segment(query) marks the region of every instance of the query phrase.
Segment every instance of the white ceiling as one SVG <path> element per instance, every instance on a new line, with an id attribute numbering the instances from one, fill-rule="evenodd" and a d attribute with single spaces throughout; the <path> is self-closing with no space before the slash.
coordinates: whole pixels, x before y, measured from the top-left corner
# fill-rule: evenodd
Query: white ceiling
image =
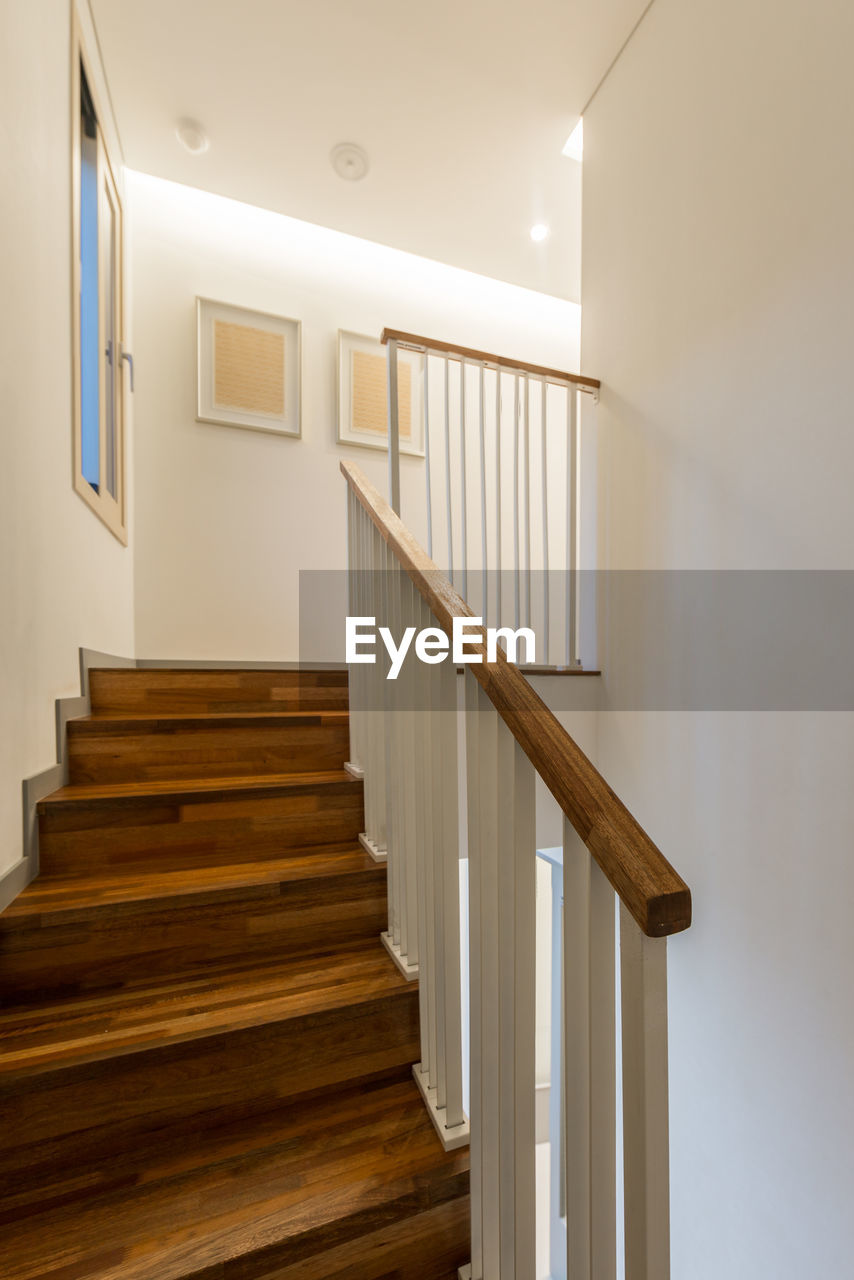
<path id="1" fill-rule="evenodd" d="M 393 0 L 90 0 L 127 163 L 132 168 L 215 192 L 523 286 L 578 301 L 580 265 L 580 166 L 560 153 L 580 111 L 645 6 L 643 0 L 435 0 L 428 6 Z M 356 142 L 368 152 L 372 168 L 361 182 L 345 182 L 332 171 L 328 153 L 340 142 Z M 211 140 L 208 152 L 193 157 L 177 143 L 174 128 L 181 116 L 200 120 Z M 551 236 L 541 244 L 531 242 L 528 231 L 535 221 L 550 224 Z"/>

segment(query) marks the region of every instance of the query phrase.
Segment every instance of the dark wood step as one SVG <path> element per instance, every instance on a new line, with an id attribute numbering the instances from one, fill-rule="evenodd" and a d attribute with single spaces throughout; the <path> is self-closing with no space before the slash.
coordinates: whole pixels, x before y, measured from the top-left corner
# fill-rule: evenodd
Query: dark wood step
<path id="1" fill-rule="evenodd" d="M 345 711 L 288 711 L 233 714 L 89 716 L 67 722 L 69 772 L 71 785 L 209 777 L 281 775 L 285 773 L 341 769 L 349 754 L 349 714 Z"/>
<path id="2" fill-rule="evenodd" d="M 410 1074 L 420 1055 L 417 986 L 402 978 L 375 936 L 386 923 L 385 872 L 355 843 L 363 825 L 363 787 L 341 768 L 349 753 L 346 672 L 146 671 L 90 672 L 93 716 L 69 723 L 70 784 L 38 803 L 41 876 L 0 919 L 0 1275 L 31 1280 L 451 1280 L 469 1256 L 467 1153 L 444 1154 Z"/>
<path id="3" fill-rule="evenodd" d="M 355 841 L 364 827 L 363 786 L 342 770 L 325 773 L 294 774 L 253 778 L 226 778 L 64 787 L 39 803 L 40 865 L 46 874 L 71 875 L 92 871 L 174 870 L 283 857 L 319 845 L 338 845 Z"/>
<path id="4" fill-rule="evenodd" d="M 290 1097 L 334 1088 L 412 1065 L 419 1056 L 417 990 L 402 978 L 377 942 L 339 949 L 334 956 L 315 956 L 271 964 L 208 965 L 193 975 L 127 984 L 122 989 L 4 1008 L 0 1013 L 0 1170 L 17 1171 L 84 1151 L 90 1134 L 96 1148 L 125 1149 L 142 1135 L 205 1114 L 212 1120 L 258 1113 Z"/>
<path id="5" fill-rule="evenodd" d="M 353 942 L 375 939 L 387 924 L 385 868 L 372 861 L 357 845 L 342 849 L 321 849 L 284 859 L 189 870 L 127 873 L 91 873 L 71 878 L 39 877 L 0 918 L 0 999 L 10 1003 L 28 1000 L 36 993 L 58 995 L 120 986 L 134 979 L 172 974 L 233 957 L 275 959 L 289 955 L 326 953 Z"/>
<path id="6" fill-rule="evenodd" d="M 203 1280 L 344 1279 L 445 1280 L 468 1258 L 468 1152 L 443 1153 L 411 1080 L 394 1079 L 296 1106 L 285 1107 L 236 1124 L 138 1146 L 114 1161 L 81 1162 L 73 1179 L 66 1170 L 45 1167 L 39 1187 L 31 1177 L 12 1188 L 2 1235 L 5 1273 L 19 1280 L 41 1280 L 48 1275 L 77 1280 Z"/>
<path id="7" fill-rule="evenodd" d="M 266 710 L 346 710 L 348 705 L 348 676 L 345 670 L 261 670 L 154 668 L 143 669 L 101 668 L 88 671 L 92 713 L 122 714 L 127 712 L 160 713 L 238 712 Z"/>

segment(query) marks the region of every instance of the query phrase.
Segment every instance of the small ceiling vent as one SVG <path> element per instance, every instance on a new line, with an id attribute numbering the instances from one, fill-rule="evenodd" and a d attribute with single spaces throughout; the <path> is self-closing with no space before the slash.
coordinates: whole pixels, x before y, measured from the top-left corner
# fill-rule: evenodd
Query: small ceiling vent
<path id="1" fill-rule="evenodd" d="M 334 147 L 330 154 L 330 159 L 335 172 L 343 179 L 350 181 L 358 181 L 365 177 L 369 169 L 369 160 L 365 151 L 357 145 L 352 143 L 341 143 Z"/>

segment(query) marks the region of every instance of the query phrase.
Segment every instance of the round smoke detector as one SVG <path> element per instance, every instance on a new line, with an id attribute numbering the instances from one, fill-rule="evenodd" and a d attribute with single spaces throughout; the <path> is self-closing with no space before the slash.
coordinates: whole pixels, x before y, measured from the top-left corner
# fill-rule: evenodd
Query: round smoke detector
<path id="1" fill-rule="evenodd" d="M 357 181 L 362 179 L 367 173 L 369 169 L 369 160 L 365 151 L 357 145 L 352 143 L 341 143 L 334 147 L 330 154 L 330 159 L 335 172 L 343 179 L 350 181 Z"/>
<path id="2" fill-rule="evenodd" d="M 184 118 L 178 122 L 175 132 L 179 141 L 186 150 L 192 154 L 197 155 L 206 152 L 209 147 L 209 140 L 202 126 L 195 120 Z"/>

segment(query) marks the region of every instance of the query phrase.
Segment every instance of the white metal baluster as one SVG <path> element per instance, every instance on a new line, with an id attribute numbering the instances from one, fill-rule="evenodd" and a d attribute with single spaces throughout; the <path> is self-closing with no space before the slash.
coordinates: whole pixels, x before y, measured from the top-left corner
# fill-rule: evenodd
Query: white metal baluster
<path id="1" fill-rule="evenodd" d="M 387 861 L 386 802 L 385 739 L 388 726 L 382 710 L 383 705 L 382 672 L 378 662 L 366 668 L 370 675 L 371 723 L 375 726 L 370 746 L 371 766 L 373 776 L 375 828 L 371 833 L 372 846 L 368 850 L 377 861 Z M 382 607 L 382 551 L 386 544 L 371 522 L 371 561 L 370 570 L 372 613 L 379 620 Z"/>
<path id="2" fill-rule="evenodd" d="M 500 1275 L 503 1280 L 534 1275 L 536 1247 L 535 1162 L 535 921 L 535 876 L 534 769 L 503 720 L 497 719 L 497 770 L 498 816 L 496 886 L 499 1015 L 498 1042 L 494 1050 L 499 1067 L 498 1154 L 500 1245 Z"/>
<path id="3" fill-rule="evenodd" d="M 462 598 L 468 600 L 468 576 L 467 572 L 468 558 L 467 525 L 467 478 L 466 459 L 467 455 L 466 434 L 466 397 L 465 360 L 460 360 L 460 474 L 461 496 L 461 549 L 462 553 L 461 570 Z"/>
<path id="4" fill-rule="evenodd" d="M 402 752 L 401 759 L 402 787 L 401 792 L 403 840 L 403 856 L 405 860 L 406 908 L 406 945 L 404 953 L 408 978 L 417 976 L 419 957 L 416 792 L 416 774 L 413 766 L 416 758 L 415 661 L 414 653 L 411 648 L 397 679 L 402 732 Z M 399 643 L 406 627 L 412 624 L 411 594 L 414 589 L 407 574 L 401 569 L 398 573 L 400 609 L 398 626 L 394 634 Z"/>
<path id="5" fill-rule="evenodd" d="M 347 548 L 348 564 L 347 587 L 347 607 L 349 616 L 358 616 L 360 612 L 360 603 L 358 593 L 359 558 L 356 536 L 356 501 L 348 485 L 347 496 Z M 357 667 L 354 663 L 348 669 L 348 690 L 350 757 L 344 767 L 355 777 L 359 777 L 362 772 L 357 740 L 358 734 L 359 708 Z"/>
<path id="6" fill-rule="evenodd" d="M 577 616 L 578 587 L 577 570 L 577 526 L 578 510 L 577 489 L 578 485 L 577 470 L 578 432 L 578 393 L 571 383 L 567 389 L 567 497 L 566 502 L 567 518 L 567 617 L 566 661 L 569 666 L 578 665 Z"/>
<path id="7" fill-rule="evenodd" d="M 564 819 L 564 946 L 567 1275 L 574 1280 L 614 1280 L 616 1269 L 615 969 L 614 892 L 569 822 Z"/>
<path id="8" fill-rule="evenodd" d="M 459 892 L 456 677 L 453 665 L 446 661 L 438 668 L 421 665 L 428 678 L 425 690 L 431 705 L 427 714 L 433 726 L 428 738 L 429 759 L 425 760 L 425 794 L 432 804 L 432 822 L 425 832 L 424 914 L 427 934 L 419 965 L 420 994 L 429 1003 L 422 1021 L 422 1065 L 413 1072 L 443 1146 L 449 1151 L 469 1143 L 469 1126 L 462 1109 L 462 1070 L 460 1004 L 460 915 Z M 421 617 L 425 625 L 432 625 L 429 610 L 424 604 Z M 429 1043 L 430 1060 L 429 1071 L 424 1061 L 424 1044 Z M 447 707 L 449 696 L 453 698 L 453 706 Z"/>
<path id="9" fill-rule="evenodd" d="M 428 674 L 427 685 L 428 715 L 430 722 L 431 768 L 433 821 L 432 826 L 432 845 L 427 851 L 432 863 L 433 907 L 431 943 L 434 957 L 436 1060 L 435 1086 L 437 1110 L 448 1108 L 448 1048 L 446 1032 L 445 991 L 446 974 L 445 905 L 445 868 L 443 856 L 446 799 L 444 792 L 443 758 L 442 671 L 451 665 L 447 660 L 441 664 L 425 667 Z M 435 626 L 430 610 L 425 606 L 426 626 Z M 447 1125 L 447 1113 L 442 1122 Z M 453 795 L 456 801 L 456 786 Z"/>
<path id="10" fill-rule="evenodd" d="M 379 664 L 360 666 L 363 696 L 365 730 L 364 735 L 365 748 L 364 783 L 365 830 L 358 838 L 362 846 L 375 861 L 387 861 L 384 830 L 385 807 L 384 790 L 385 769 L 384 748 L 384 717 L 379 709 L 381 693 L 378 683 Z M 363 616 L 373 616 L 380 625 L 380 598 L 378 565 L 379 535 L 369 518 L 363 511 L 364 521 L 365 556 L 363 564 L 361 612 Z"/>
<path id="11" fill-rule="evenodd" d="M 548 666 L 550 651 L 550 609 L 549 586 L 549 550 L 547 429 L 548 385 L 544 378 L 541 383 L 541 460 L 542 482 L 542 526 L 543 548 L 543 602 L 544 624 L 544 661 Z"/>
<path id="12" fill-rule="evenodd" d="M 498 896 L 498 714 L 479 685 L 475 684 L 478 745 L 475 781 L 478 841 L 470 867 L 470 893 L 476 891 L 480 953 L 479 996 L 479 1015 L 481 1046 L 478 1099 L 474 1092 L 473 1079 L 472 1112 L 479 1106 L 481 1119 L 480 1133 L 482 1192 L 483 1280 L 501 1276 L 500 1046 L 500 1004 Z"/>
<path id="13" fill-rule="evenodd" d="M 467 837 L 469 897 L 470 1061 L 470 1114 L 471 1280 L 493 1279 L 484 1269 L 485 1248 L 484 1213 L 486 1190 L 484 1186 L 484 1135 L 491 1121 L 484 1115 L 483 1071 L 485 1047 L 483 1038 L 482 1017 L 484 968 L 482 956 L 481 921 L 482 914 L 480 861 L 482 848 L 486 841 L 481 828 L 481 810 L 479 790 L 482 748 L 480 725 L 479 687 L 469 671 L 464 675 L 467 806 Z"/>
<path id="14" fill-rule="evenodd" d="M 450 1136 L 463 1145 L 468 1137 L 468 1124 L 463 1109 L 461 986 L 459 814 L 457 677 L 454 665 L 448 660 L 439 666 L 439 715 L 441 722 L 441 801 L 442 821 L 438 851 L 438 862 L 441 867 L 442 902 L 440 919 L 441 945 L 444 964 L 442 1001 L 445 1055 L 446 1121 Z"/>
<path id="15" fill-rule="evenodd" d="M 429 354 L 425 352 L 423 359 L 423 393 L 426 491 L 427 523 L 427 548 L 428 554 L 432 559 L 433 553 L 432 506 L 431 455 L 430 446 L 429 389 Z"/>
<path id="16" fill-rule="evenodd" d="M 378 643 L 377 664 L 377 681 L 378 705 L 381 710 L 384 727 L 381 762 L 384 782 L 387 865 L 387 882 L 389 905 L 389 929 L 384 941 L 390 949 L 400 943 L 400 886 L 393 806 L 394 785 L 393 770 L 394 731 L 390 687 L 386 677 L 387 660 L 384 646 Z M 378 612 L 377 618 L 378 626 L 388 626 L 390 622 L 389 606 L 391 569 L 390 564 L 391 553 L 382 537 L 380 543 L 380 568 Z"/>
<path id="17" fill-rule="evenodd" d="M 415 789 L 415 813 L 414 834 L 417 887 L 420 1033 L 421 1061 L 413 1067 L 417 1083 L 435 1091 L 437 1078 L 435 997 L 434 917 L 433 810 L 431 719 L 428 707 L 429 691 L 429 669 L 411 650 L 405 662 L 411 663 L 413 673 L 408 683 L 412 696 L 414 735 L 413 769 Z M 407 621 L 415 625 L 418 632 L 428 625 L 424 616 L 426 607 L 419 593 L 406 576 L 404 582 L 407 598 Z"/>
<path id="18" fill-rule="evenodd" d="M 365 694 L 362 673 L 364 669 L 360 664 L 351 668 L 348 680 L 351 690 L 353 706 L 351 712 L 351 757 L 348 770 L 354 777 L 363 778 L 365 765 L 365 733 L 364 720 Z M 352 545 L 351 604 L 356 616 L 364 612 L 363 585 L 363 553 L 361 523 L 362 509 L 360 504 L 353 498 L 351 529 Z"/>
<path id="19" fill-rule="evenodd" d="M 448 571 L 451 583 L 454 584 L 453 523 L 451 477 L 450 409 L 449 372 L 449 361 L 447 356 L 444 356 L 444 411 L 445 457 L 447 510 L 447 557 Z"/>
<path id="20" fill-rule="evenodd" d="M 359 664 L 354 667 L 356 674 L 355 688 L 356 700 L 356 744 L 357 770 L 349 770 L 362 777 L 365 818 L 365 832 L 370 833 L 374 828 L 373 802 L 374 798 L 373 783 L 369 761 L 370 741 L 369 706 L 369 680 L 367 664 Z M 370 552 L 372 524 L 364 509 L 357 503 L 355 523 L 355 535 L 358 559 L 355 596 L 359 616 L 375 616 L 370 593 Z M 352 708 L 349 715 L 352 721 Z"/>
<path id="21" fill-rule="evenodd" d="M 400 512 L 400 453 L 399 422 L 398 381 L 398 345 L 396 340 L 390 339 L 388 343 L 387 366 L 388 428 L 389 500 L 392 508 L 399 516 Z"/>
<path id="22" fill-rule="evenodd" d="M 520 406 L 520 379 L 517 373 L 515 379 L 514 406 L 513 484 L 513 505 L 515 577 L 514 582 L 515 627 L 519 628 L 521 620 L 520 561 L 521 561 L 519 484 Z"/>
<path id="23" fill-rule="evenodd" d="M 625 1262 L 625 1280 L 668 1280 L 670 1273 L 668 1075 L 666 938 L 650 939 L 643 934 L 624 905 L 620 906 L 621 995 L 622 1017 Z"/>
<path id="24" fill-rule="evenodd" d="M 523 468 L 525 503 L 525 516 L 523 528 L 525 547 L 525 625 L 531 627 L 531 494 L 530 471 L 530 391 L 529 379 L 527 373 L 524 377 L 524 397 Z"/>
<path id="25" fill-rule="evenodd" d="M 496 367 L 496 389 L 495 412 L 496 436 L 496 485 L 495 489 L 496 513 L 496 626 L 500 627 L 503 622 L 502 616 L 501 549 L 502 532 L 501 519 L 502 506 L 501 501 L 501 369 Z"/>
<path id="26" fill-rule="evenodd" d="M 481 496 L 481 545 L 482 567 L 482 589 L 481 614 L 486 623 L 488 616 L 488 584 L 487 519 L 486 474 L 485 417 L 485 388 L 484 384 L 485 370 L 484 363 L 479 362 L 479 433 Z"/>
<path id="27" fill-rule="evenodd" d="M 399 680 L 385 680 L 388 712 L 389 736 L 387 755 L 389 842 L 389 863 L 394 862 L 395 907 L 392 936 L 382 938 L 395 962 L 407 978 L 415 977 L 408 960 L 410 945 L 409 927 L 415 886 L 410 880 L 407 856 L 407 835 L 405 807 L 404 761 L 412 758 L 405 756 L 403 713 L 401 707 L 401 688 Z M 401 571 L 392 553 L 388 550 L 386 580 L 386 624 L 395 638 L 401 635 Z M 384 664 L 384 675 L 389 665 L 387 660 Z"/>
<path id="28" fill-rule="evenodd" d="M 564 1120 L 565 1079 L 564 1058 L 564 1037 L 565 1004 L 563 994 L 564 953 L 563 948 L 563 863 L 562 858 L 551 862 L 551 922 L 552 926 L 551 951 L 551 996 L 550 1009 L 551 1025 L 549 1123 L 550 1151 L 550 1280 L 567 1280 L 566 1195 L 566 1127 Z"/>

